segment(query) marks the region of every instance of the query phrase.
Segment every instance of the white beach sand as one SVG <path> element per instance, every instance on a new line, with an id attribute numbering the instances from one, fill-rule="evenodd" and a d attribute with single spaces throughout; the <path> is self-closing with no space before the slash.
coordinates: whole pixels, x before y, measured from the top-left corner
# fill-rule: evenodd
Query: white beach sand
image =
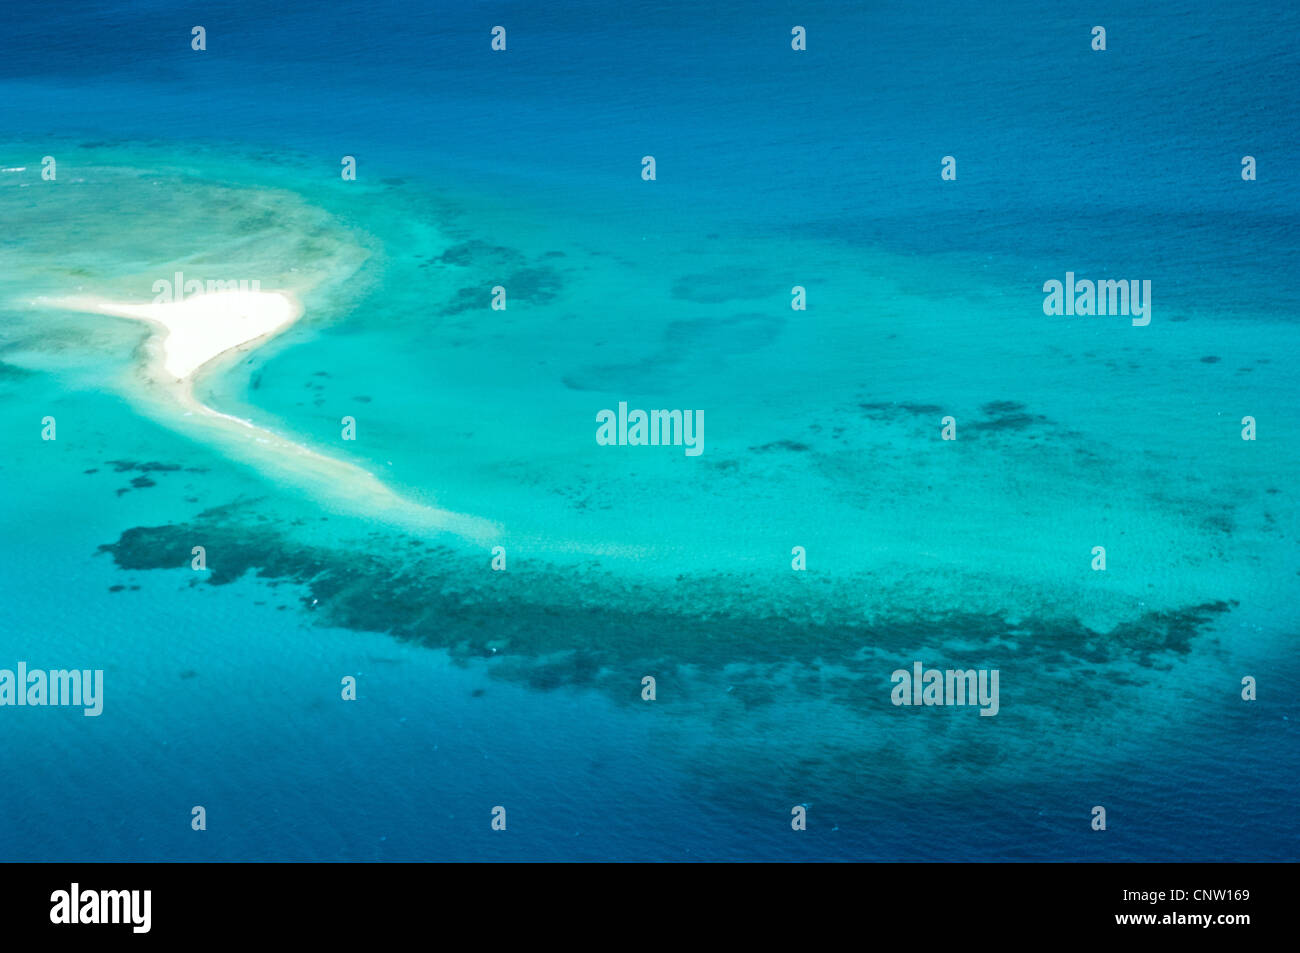
<path id="1" fill-rule="evenodd" d="M 285 292 L 228 290 L 192 295 L 173 302 L 141 304 L 118 303 L 99 297 L 85 296 L 50 299 L 45 302 L 54 307 L 144 320 L 156 326 L 161 334 L 161 368 L 177 380 L 189 380 L 203 365 L 229 350 L 270 336 L 289 326 L 302 315 L 302 307 L 295 297 Z"/>
<path id="2" fill-rule="evenodd" d="M 500 528 L 485 520 L 448 511 L 400 495 L 376 475 L 348 461 L 326 455 L 234 415 L 224 413 L 200 402 L 194 395 L 194 378 L 203 367 L 229 351 L 261 343 L 291 326 L 304 312 L 297 296 L 285 291 L 224 290 L 191 295 L 179 301 L 143 304 L 126 303 L 89 295 L 35 299 L 34 306 L 127 318 L 147 322 L 156 332 L 146 344 L 145 385 L 156 384 L 166 395 L 165 403 L 177 406 L 192 425 L 208 422 L 216 426 L 207 430 L 222 443 L 233 443 L 243 456 L 257 456 L 259 470 L 298 483 L 306 477 L 320 497 L 352 510 L 359 508 L 404 527 L 426 531 L 446 531 L 483 544 L 498 537 Z"/>

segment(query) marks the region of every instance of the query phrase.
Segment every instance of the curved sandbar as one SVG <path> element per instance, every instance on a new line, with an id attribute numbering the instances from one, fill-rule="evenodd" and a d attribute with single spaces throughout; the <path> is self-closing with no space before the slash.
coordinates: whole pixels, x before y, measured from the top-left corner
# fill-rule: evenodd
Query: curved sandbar
<path id="1" fill-rule="evenodd" d="M 117 303 L 94 297 L 59 298 L 55 303 L 68 308 L 143 320 L 154 325 L 161 334 L 162 368 L 179 381 L 191 379 L 201 367 L 227 351 L 271 336 L 299 319 L 303 312 L 301 304 L 289 293 L 240 290 L 226 290 L 194 295 L 178 301 L 144 304 Z"/>
<path id="2" fill-rule="evenodd" d="M 156 332 L 146 343 L 145 382 L 161 389 L 188 417 L 215 425 L 212 437 L 248 456 L 256 456 L 259 470 L 276 472 L 277 476 L 296 483 L 308 478 L 315 498 L 329 497 L 344 510 L 365 512 L 409 529 L 447 531 L 479 543 L 497 538 L 501 530 L 486 520 L 439 509 L 401 496 L 373 474 L 348 461 L 324 455 L 246 420 L 211 408 L 194 397 L 194 378 L 203 368 L 228 352 L 255 346 L 292 325 L 304 312 L 296 296 L 284 291 L 224 290 L 192 295 L 177 301 L 140 304 L 117 302 L 94 295 L 36 299 L 33 305 L 134 319 L 148 323 Z"/>

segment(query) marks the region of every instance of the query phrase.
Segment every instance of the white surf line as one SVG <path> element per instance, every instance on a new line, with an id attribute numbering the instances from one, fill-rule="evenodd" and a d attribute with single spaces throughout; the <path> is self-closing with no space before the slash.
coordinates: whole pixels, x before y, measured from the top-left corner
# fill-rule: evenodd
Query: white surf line
<path id="1" fill-rule="evenodd" d="M 194 397 L 194 380 L 203 367 L 231 351 L 260 344 L 292 325 L 304 313 L 300 302 L 290 293 L 277 291 L 225 290 L 192 295 L 176 301 L 144 304 L 121 303 L 93 295 L 35 299 L 32 305 L 128 318 L 147 322 L 156 332 L 147 345 L 152 351 L 145 369 L 150 378 L 167 390 L 185 412 L 248 429 L 258 445 L 296 459 L 355 509 L 382 512 L 400 525 L 427 530 L 445 530 L 480 543 L 497 538 L 501 529 L 488 521 L 444 510 L 404 498 L 371 472 L 350 462 L 323 454 L 258 426 L 251 421 L 212 408 Z"/>

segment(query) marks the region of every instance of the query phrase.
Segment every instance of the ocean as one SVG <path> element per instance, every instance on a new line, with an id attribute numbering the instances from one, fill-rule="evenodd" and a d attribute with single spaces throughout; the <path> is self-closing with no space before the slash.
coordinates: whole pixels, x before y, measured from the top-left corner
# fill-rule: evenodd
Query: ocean
<path id="1" fill-rule="evenodd" d="M 498 4 L 418 11 L 403 3 L 11 3 L 0 12 L 0 229 L 0 668 L 104 670 L 103 711 L 0 704 L 0 858 L 8 860 L 1048 860 L 1296 860 L 1295 730 L 1299 428 L 1295 425 L 1300 184 L 1286 171 L 1300 150 L 1300 11 L 1282 3 L 992 4 L 939 9 L 900 4 Z M 195 378 L 195 398 L 278 437 L 369 473 L 410 507 L 395 508 L 368 483 L 329 478 L 250 430 L 188 416 L 143 376 L 147 331 L 134 322 L 42 304 L 77 293 L 144 303 L 176 272 L 199 279 L 247 279 L 298 294 L 304 317 L 281 335 L 218 359 Z M 999 707 L 895 704 L 894 673 L 914 667 L 999 672 Z M 1150 281 L 1149 317 L 1045 314 L 1045 282 L 1078 279 Z M 700 447 L 601 445 L 596 416 L 621 406 L 698 412 Z"/>

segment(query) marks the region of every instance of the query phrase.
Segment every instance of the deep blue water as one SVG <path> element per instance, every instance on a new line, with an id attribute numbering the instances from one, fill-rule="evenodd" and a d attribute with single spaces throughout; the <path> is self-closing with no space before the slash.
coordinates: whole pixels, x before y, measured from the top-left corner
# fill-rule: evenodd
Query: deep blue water
<path id="1" fill-rule="evenodd" d="M 1028 296 L 1065 269 L 1159 276 L 1159 307 L 1242 324 L 1252 336 L 1269 322 L 1295 324 L 1300 185 L 1291 172 L 1300 149 L 1300 9 L 1285 3 L 1040 4 L 927 5 L 506 3 L 420 9 L 403 2 L 9 3 L 0 12 L 0 140 L 64 145 L 96 140 L 174 155 L 188 147 L 214 149 L 319 159 L 321 190 L 336 186 L 339 155 L 356 155 L 363 175 L 398 177 L 571 220 L 722 234 L 731 247 L 799 238 L 935 261 L 934 285 L 961 294 L 950 263 Z M 680 859 L 1294 859 L 1297 854 L 1294 612 L 1249 637 L 1216 632 L 1269 678 L 1247 713 L 1193 695 L 1161 704 L 1187 706 L 1188 718 L 1110 764 L 1068 726 L 1044 725 L 1041 750 L 1059 751 L 1054 774 L 950 786 L 935 765 L 934 799 L 916 800 L 924 775 L 903 792 L 811 781 L 872 770 L 838 762 L 803 777 L 797 757 L 750 800 L 714 800 L 706 753 L 742 743 L 808 745 L 808 721 L 791 716 L 788 738 L 766 726 L 646 723 L 598 694 L 491 684 L 486 711 L 470 692 L 489 683 L 479 670 L 448 667 L 433 650 L 393 645 L 374 633 L 297 628 L 249 605 L 254 593 L 223 590 L 219 645 L 255 641 L 243 660 L 211 659 L 202 679 L 173 684 L 192 656 L 156 663 L 164 633 L 195 625 L 177 584 L 129 609 L 102 595 L 113 567 L 90 582 L 87 555 L 128 526 L 158 522 L 148 511 L 88 521 L 78 534 L 50 530 L 33 565 L 25 532 L 44 532 L 10 495 L 12 536 L 0 542 L 15 611 L 0 638 L 1 662 L 44 654 L 52 666 L 89 641 L 133 679 L 169 679 L 165 700 L 114 725 L 0 709 L 0 734 L 15 732 L 0 809 L 0 856 L 28 859 Z M 336 670 L 378 670 L 360 714 L 330 708 Z M 93 587 L 97 595 L 51 619 L 25 571 L 66 593 Z M 188 804 L 210 802 L 219 821 L 198 848 L 187 825 Z M 511 841 L 491 840 L 484 805 L 510 803 Z M 1087 807 L 1105 802 L 1113 820 L 1104 841 L 1087 829 Z M 789 837 L 789 805 L 813 804 L 807 838 Z M 1296 564 L 1254 567 L 1294 593 Z M 641 188 L 640 157 L 658 158 L 654 199 Z M 41 479 L 19 465 L 4 476 L 32 493 Z M 508 53 L 490 52 L 490 27 L 507 26 Z M 957 156 L 958 182 L 940 182 L 941 156 Z M 208 28 L 206 54 L 188 49 L 193 24 Z M 1088 49 L 1093 24 L 1107 26 L 1107 52 Z M 807 26 L 808 52 L 790 51 L 793 24 Z M 1258 158 L 1258 182 L 1241 182 L 1240 158 Z M 1294 376 L 1268 399 L 1283 404 L 1296 394 Z M 295 789 L 267 774 L 288 761 Z M 36 164 L 40 155 L 4 155 L 2 165 Z"/>

